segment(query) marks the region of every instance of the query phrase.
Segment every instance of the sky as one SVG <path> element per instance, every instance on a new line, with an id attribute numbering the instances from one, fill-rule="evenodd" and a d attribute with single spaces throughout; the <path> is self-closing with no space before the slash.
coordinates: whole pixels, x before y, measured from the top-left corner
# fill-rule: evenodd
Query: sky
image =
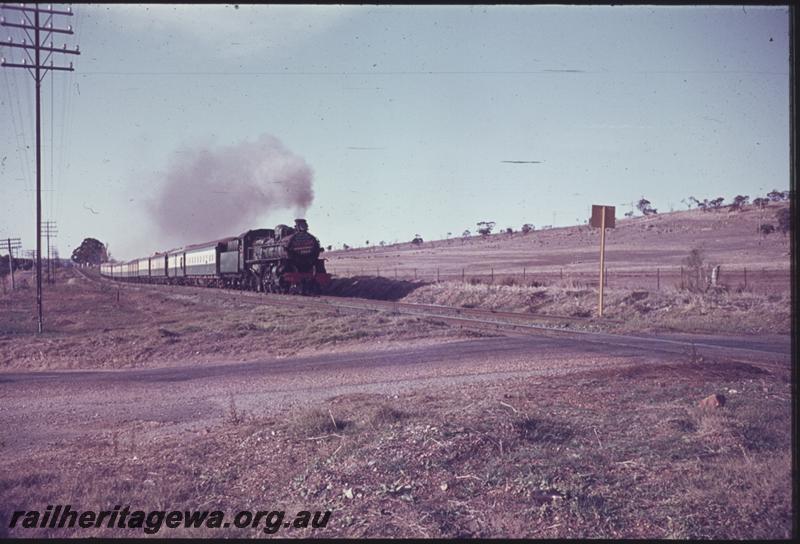
<path id="1" fill-rule="evenodd" d="M 123 5 L 76 4 L 73 17 L 55 17 L 56 26 L 72 25 L 75 35 L 56 37 L 56 45 L 80 45 L 80 56 L 55 55 L 55 64 L 73 62 L 76 71 L 48 73 L 42 84 L 42 216 L 57 223 L 56 245 L 64 258 L 88 236 L 102 240 L 116 259 L 131 259 L 165 249 L 235 235 L 250 228 L 271 227 L 303 215 L 323 245 L 410 241 L 417 233 L 427 240 L 476 231 L 478 221 L 495 221 L 498 228 L 583 224 L 592 204 L 616 205 L 619 218 L 644 196 L 660 211 L 687 209 L 682 199 L 762 195 L 789 187 L 789 62 L 788 7 L 600 6 Z M 20 237 L 25 250 L 35 248 L 34 79 L 23 69 L 0 67 L 0 237 Z M 273 191 L 290 190 L 295 176 L 307 185 L 302 199 L 278 198 Z M 23 50 L 0 46 L 0 56 L 19 63 Z M 0 26 L 0 38 L 22 40 L 22 30 Z M 19 13 L 3 10 L 7 20 L 19 19 Z"/>

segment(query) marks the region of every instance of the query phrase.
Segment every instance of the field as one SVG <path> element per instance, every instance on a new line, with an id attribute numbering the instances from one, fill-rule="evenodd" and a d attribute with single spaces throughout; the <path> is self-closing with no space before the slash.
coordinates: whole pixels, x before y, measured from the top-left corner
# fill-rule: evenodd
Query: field
<path id="1" fill-rule="evenodd" d="M 329 525 L 319 529 L 278 528 L 277 537 L 434 537 L 775 539 L 792 537 L 792 403 L 788 240 L 778 233 L 763 238 L 754 234 L 761 212 L 749 210 L 738 214 L 685 212 L 621 221 L 609 235 L 610 272 L 629 270 L 636 282 L 608 284 L 605 318 L 596 317 L 597 292 L 588 277 L 596 267 L 597 236 L 583 226 L 539 232 L 326 253 L 333 271 L 357 270 L 337 276 L 331 293 L 343 301 L 358 297 L 580 318 L 557 334 L 485 332 L 446 324 L 444 320 L 385 311 L 363 312 L 331 308 L 275 306 L 262 297 L 214 289 L 120 285 L 99 278 L 95 270 L 59 269 L 54 286 L 45 285 L 45 333 L 37 337 L 31 274 L 18 274 L 19 288 L 0 297 L 0 452 L 0 535 L 16 537 L 142 537 L 142 530 L 99 527 L 81 530 L 8 528 L 12 512 L 65 503 L 81 509 L 109 510 L 119 503 L 143 510 L 221 510 L 229 517 L 239 510 L 331 510 Z M 676 267 L 694 246 L 703 248 L 707 264 L 723 264 L 722 281 L 715 288 L 680 289 L 679 278 L 647 286 L 653 267 Z M 160 537 L 263 537 L 262 528 L 160 528 Z M 371 274 L 368 269 L 433 270 L 475 270 L 439 280 Z M 628 335 L 616 343 L 579 335 L 591 331 Z M 748 266 L 752 270 L 748 286 L 724 271 Z M 672 338 L 673 349 L 654 349 L 645 339 Z M 711 394 L 725 397 L 721 405 L 700 406 Z M 768 283 L 752 272 L 767 267 L 774 272 Z"/>
<path id="2" fill-rule="evenodd" d="M 618 220 L 616 228 L 608 230 L 606 238 L 606 264 L 609 288 L 657 290 L 681 285 L 681 266 L 684 266 L 684 285 L 688 280 L 688 272 L 683 262 L 693 248 L 703 250 L 706 267 L 721 265 L 721 281 L 731 289 L 746 289 L 763 294 L 789 291 L 789 237 L 778 233 L 767 235 L 759 234 L 759 224 L 775 222 L 775 216 L 787 203 L 776 203 L 764 210 L 748 207 L 741 212 L 691 210 Z M 500 284 L 507 277 L 520 283 L 568 281 L 577 286 L 597 286 L 599 270 L 599 230 L 585 225 L 509 234 L 504 233 L 429 241 L 419 245 L 408 243 L 332 251 L 325 254 L 329 269 L 342 276 L 382 276 L 393 279 L 444 280 L 475 280 Z"/>

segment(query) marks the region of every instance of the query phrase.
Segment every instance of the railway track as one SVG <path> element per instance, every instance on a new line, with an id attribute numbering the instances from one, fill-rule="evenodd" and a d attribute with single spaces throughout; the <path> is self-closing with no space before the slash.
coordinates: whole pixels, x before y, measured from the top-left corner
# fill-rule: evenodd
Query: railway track
<path id="1" fill-rule="evenodd" d="M 468 329 L 493 332 L 509 335 L 556 335 L 560 337 L 571 337 L 578 341 L 674 354 L 686 359 L 697 356 L 697 350 L 703 350 L 703 356 L 716 355 L 730 361 L 756 365 L 770 369 L 789 369 L 791 360 L 790 352 L 749 345 L 745 346 L 732 344 L 747 344 L 747 341 L 732 341 L 726 337 L 706 337 L 691 340 L 653 335 L 643 336 L 583 330 L 579 330 L 569 326 L 574 323 L 617 324 L 620 320 L 601 319 L 573 316 L 522 313 L 471 308 L 463 308 L 438 305 L 325 296 L 303 297 L 293 295 L 265 294 L 246 291 L 236 291 L 185 286 L 181 289 L 199 289 L 205 294 L 226 296 L 236 295 L 237 300 L 283 307 L 324 310 L 332 312 L 388 312 L 427 318 Z M 122 288 L 154 288 L 160 290 L 174 290 L 175 286 L 152 284 L 112 283 Z M 101 283 L 113 281 L 99 277 L 93 278 L 76 268 L 79 274 L 90 281 Z"/>

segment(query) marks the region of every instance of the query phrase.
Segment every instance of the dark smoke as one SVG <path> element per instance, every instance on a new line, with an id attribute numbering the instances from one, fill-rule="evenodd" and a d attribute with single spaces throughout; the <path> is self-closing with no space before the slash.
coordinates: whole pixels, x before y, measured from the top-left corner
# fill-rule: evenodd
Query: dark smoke
<path id="1" fill-rule="evenodd" d="M 257 224 L 258 218 L 271 211 L 287 209 L 286 219 L 278 222 L 291 224 L 294 217 L 303 217 L 313 198 L 313 172 L 305 160 L 291 152 L 275 137 L 263 134 L 257 141 L 213 149 L 204 147 L 183 149 L 175 154 L 170 163 L 161 193 L 148 207 L 162 238 L 178 243 L 186 244 L 203 242 L 238 234 L 251 228 L 275 226 Z"/>

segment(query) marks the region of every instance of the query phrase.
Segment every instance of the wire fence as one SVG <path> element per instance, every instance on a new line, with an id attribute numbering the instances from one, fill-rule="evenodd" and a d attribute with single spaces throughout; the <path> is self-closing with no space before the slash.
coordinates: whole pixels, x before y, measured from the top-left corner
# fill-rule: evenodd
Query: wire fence
<path id="1" fill-rule="evenodd" d="M 430 283 L 453 281 L 474 284 L 519 285 L 542 286 L 565 284 L 580 288 L 599 287 L 599 271 L 573 270 L 566 268 L 530 269 L 523 267 L 516 270 L 506 267 L 479 266 L 455 268 L 368 267 L 338 266 L 334 263 L 327 263 L 328 272 L 337 277 L 376 277 L 402 281 L 418 281 Z M 684 266 L 672 266 L 635 269 L 624 269 L 606 268 L 605 286 L 610 288 L 655 290 L 692 288 L 697 285 L 704 286 L 712 283 L 712 268 L 691 269 Z M 767 294 L 788 292 L 792 283 L 789 269 L 745 266 L 722 266 L 718 270 L 716 285 L 736 290 Z"/>

